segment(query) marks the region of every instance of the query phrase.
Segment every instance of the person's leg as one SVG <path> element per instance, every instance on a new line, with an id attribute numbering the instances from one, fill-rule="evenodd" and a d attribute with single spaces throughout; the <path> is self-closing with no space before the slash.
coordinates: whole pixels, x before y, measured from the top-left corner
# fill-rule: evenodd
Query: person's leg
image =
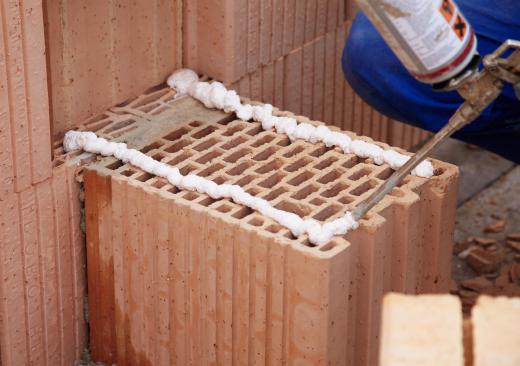
<path id="1" fill-rule="evenodd" d="M 463 101 L 456 92 L 433 92 L 430 86 L 416 81 L 402 65 L 366 17 L 360 12 L 353 22 L 343 55 L 343 67 L 347 80 L 356 92 L 368 103 L 382 113 L 392 118 L 435 132 L 442 127 Z M 508 87 L 505 92 L 480 118 L 457 133 L 454 137 L 490 150 L 516 162 L 520 162 L 520 102 L 515 98 L 512 88 Z M 495 40 L 485 35 L 479 35 L 477 30 L 478 47 L 481 54 L 487 54 L 496 48 L 502 41 Z"/>

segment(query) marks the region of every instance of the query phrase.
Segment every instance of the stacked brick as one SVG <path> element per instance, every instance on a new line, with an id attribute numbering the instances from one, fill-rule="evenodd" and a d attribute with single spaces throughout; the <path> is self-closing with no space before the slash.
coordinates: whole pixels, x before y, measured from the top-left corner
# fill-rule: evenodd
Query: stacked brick
<path id="1" fill-rule="evenodd" d="M 463 321 L 460 299 L 450 295 L 432 295 L 410 296 L 389 293 L 384 300 L 382 331 L 382 347 L 380 359 L 380 366 L 408 365 L 421 366 L 435 365 L 464 366 L 520 365 L 520 330 L 518 326 L 520 319 L 520 298 L 514 298 L 481 296 L 472 311 L 471 318 Z"/>
<path id="2" fill-rule="evenodd" d="M 84 306 L 85 285 L 84 276 L 84 249 L 80 224 L 79 183 L 74 179 L 75 165 L 67 163 L 51 166 L 51 141 L 44 44 L 42 1 L 13 1 L 1 0 L 0 5 L 1 22 L 0 27 L 0 200 L 0 363 L 5 366 L 16 365 L 70 365 L 79 358 L 86 345 Z"/>
<path id="3" fill-rule="evenodd" d="M 204 74 L 222 81 L 237 89 L 241 95 L 272 104 L 284 109 L 335 125 L 339 127 L 408 149 L 426 138 L 427 132 L 388 119 L 365 104 L 344 81 L 341 65 L 341 56 L 352 18 L 356 12 L 354 0 L 258 1 L 253 0 L 247 1 L 225 0 L 217 1 L 197 0 L 186 3 L 184 19 L 184 64 Z"/>
<path id="4" fill-rule="evenodd" d="M 44 2 L 46 17 L 46 36 L 53 129 L 54 136 L 60 137 L 66 131 L 85 119 L 97 115 L 112 106 L 134 97 L 152 86 L 162 83 L 173 70 L 181 66 L 181 30 L 182 13 L 180 0 L 140 0 L 136 1 L 94 0 L 50 0 Z"/>
<path id="5" fill-rule="evenodd" d="M 295 238 L 281 225 L 229 200 L 214 200 L 203 194 L 178 190 L 161 179 L 109 157 L 88 165 L 84 176 L 86 200 L 88 273 L 92 355 L 95 360 L 121 364 L 277 364 L 281 362 L 310 364 L 373 365 L 377 363 L 382 296 L 386 291 L 421 292 L 448 291 L 457 171 L 450 165 L 435 161 L 436 176 L 428 180 L 410 176 L 365 219 L 358 230 L 333 240 L 322 248 L 313 247 L 305 237 Z M 173 99 L 172 92 L 159 90 L 106 114 L 103 119 L 80 127 L 106 136 L 124 113 L 135 115 L 134 130 L 115 137 L 157 159 L 178 166 L 183 174 L 192 173 L 204 176 L 218 183 L 229 182 L 241 185 L 250 193 L 267 199 L 276 207 L 322 221 L 334 219 L 361 201 L 390 175 L 392 169 L 319 145 L 289 141 L 285 136 L 262 130 L 258 124 L 234 120 L 233 115 L 208 110 L 190 98 Z"/>

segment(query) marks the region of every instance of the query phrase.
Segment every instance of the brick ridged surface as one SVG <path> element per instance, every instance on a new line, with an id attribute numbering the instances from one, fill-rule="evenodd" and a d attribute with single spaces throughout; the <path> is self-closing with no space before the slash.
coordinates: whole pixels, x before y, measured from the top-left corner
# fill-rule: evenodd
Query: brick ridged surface
<path id="1" fill-rule="evenodd" d="M 134 97 L 149 88 L 164 81 L 173 70 L 181 66 L 181 23 L 182 13 L 180 0 L 139 0 L 135 1 L 97 0 L 49 0 L 45 2 L 46 22 L 46 41 L 48 57 L 49 79 L 53 128 L 53 136 L 59 136 L 82 120 L 100 113 L 109 107 Z"/>
<path id="2" fill-rule="evenodd" d="M 75 178 L 76 166 L 67 164 L 54 168 L 52 177 L 19 193 L 10 195 L 0 202 L 0 236 L 2 260 L 0 266 L 0 334 L 1 362 L 3 366 L 34 365 L 70 365 L 79 358 L 86 346 L 86 331 L 84 315 L 85 287 L 84 273 L 85 269 L 84 236 L 80 229 L 80 187 Z"/>
<path id="3" fill-rule="evenodd" d="M 1 0 L 0 5 L 0 170 L 0 201 L 17 192 L 21 192 L 51 176 L 51 139 L 50 135 L 46 77 L 43 20 L 41 1 L 13 1 Z"/>
<path id="4" fill-rule="evenodd" d="M 520 331 L 517 325 L 520 320 L 520 298 L 480 296 L 469 317 L 463 320 L 462 307 L 459 297 L 451 295 L 428 295 L 414 296 L 398 294 L 388 294 L 384 299 L 383 307 L 382 338 L 382 352 L 379 366 L 407 365 L 420 366 L 436 365 L 465 366 L 519 365 L 520 361 Z"/>
<path id="5" fill-rule="evenodd" d="M 206 195 L 178 190 L 165 181 L 111 158 L 105 158 L 88 166 L 85 175 L 89 293 L 92 351 L 95 360 L 128 364 L 225 364 L 280 363 L 373 365 L 377 363 L 382 295 L 389 290 L 412 293 L 447 291 L 449 280 L 457 171 L 453 166 L 435 161 L 436 176 L 428 180 L 410 176 L 377 206 L 357 230 L 334 240 L 321 249 L 311 246 L 305 237 L 296 239 L 284 228 L 255 212 L 227 200 L 213 200 Z M 266 198 L 277 207 L 322 221 L 333 219 L 362 200 L 391 173 L 391 169 L 335 150 L 298 141 L 291 144 L 283 135 L 261 130 L 259 124 L 235 120 L 233 115 L 208 110 L 190 98 L 173 99 L 170 90 L 157 90 L 80 127 L 123 141 L 155 158 L 180 167 L 182 172 L 202 175 L 219 183 L 228 182 L 239 184 L 252 194 Z M 123 134 L 111 130 L 125 114 L 134 118 L 132 131 Z"/>

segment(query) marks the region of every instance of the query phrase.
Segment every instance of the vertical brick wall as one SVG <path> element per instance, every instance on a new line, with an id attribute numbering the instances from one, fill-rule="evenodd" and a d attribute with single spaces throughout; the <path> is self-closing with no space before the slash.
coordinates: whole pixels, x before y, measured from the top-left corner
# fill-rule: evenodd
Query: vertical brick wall
<path id="1" fill-rule="evenodd" d="M 82 121 L 143 92 L 147 89 L 163 82 L 172 71 L 181 66 L 181 0 L 140 0 L 136 1 L 104 0 L 47 0 L 45 4 L 46 22 L 46 35 L 53 130 L 54 136 L 59 136 Z"/>
<path id="2" fill-rule="evenodd" d="M 80 230 L 79 184 L 75 179 L 76 166 L 67 164 L 54 169 L 52 177 L 34 185 L 19 193 L 12 193 L 0 202 L 0 241 L 1 245 L 0 282 L 0 342 L 2 366 L 21 365 L 70 365 L 79 358 L 86 345 L 85 320 L 84 316 L 85 284 L 84 273 L 85 267 L 83 234 Z"/>
<path id="3" fill-rule="evenodd" d="M 334 364 L 357 365 L 376 365 L 382 298 L 386 291 L 419 292 L 441 292 L 448 290 L 457 173 L 455 167 L 435 161 L 438 176 L 428 180 L 409 176 L 401 187 L 393 191 L 358 229 L 320 249 L 311 247 L 305 238 L 296 239 L 277 223 L 228 200 L 213 200 L 202 194 L 177 190 L 163 180 L 112 159 L 105 159 L 89 166 L 85 175 L 92 349 L 94 358 L 105 362 L 203 364 L 212 360 L 225 364 L 230 360 L 240 363 L 312 360 L 311 364 L 330 361 Z M 174 99 L 172 90 L 164 89 L 147 94 L 80 129 L 95 131 L 102 136 L 117 137 L 155 158 L 179 167 L 183 173 L 200 174 L 219 183 L 229 182 L 241 185 L 252 194 L 264 197 L 277 207 L 322 221 L 334 219 L 363 199 L 391 173 L 391 169 L 329 149 L 300 141 L 291 143 L 283 135 L 261 130 L 257 124 L 234 120 L 232 115 L 208 110 L 190 98 Z M 124 112 L 138 117 L 128 133 L 113 132 Z M 324 324 L 325 318 L 334 323 L 333 328 Z"/>
<path id="4" fill-rule="evenodd" d="M 0 200 L 17 192 L 21 192 L 51 176 L 51 142 L 46 77 L 44 39 L 43 34 L 43 19 L 41 1 L 22 1 L 2 0 L 0 4 L 0 151 Z"/>
<path id="5" fill-rule="evenodd" d="M 341 66 L 341 57 L 350 24 L 357 10 L 354 0 L 283 0 L 249 1 L 227 0 L 212 1 L 206 0 L 195 0 L 187 3 L 184 10 L 184 65 L 204 74 L 222 81 L 238 89 L 241 95 L 273 104 L 280 108 L 318 120 L 404 148 L 409 149 L 425 139 L 428 135 L 425 131 L 391 120 L 372 109 L 357 96 L 345 81 Z"/>

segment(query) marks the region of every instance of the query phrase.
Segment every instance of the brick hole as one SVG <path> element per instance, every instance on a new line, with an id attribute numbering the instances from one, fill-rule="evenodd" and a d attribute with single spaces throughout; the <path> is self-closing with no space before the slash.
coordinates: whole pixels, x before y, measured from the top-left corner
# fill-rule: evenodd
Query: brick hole
<path id="1" fill-rule="evenodd" d="M 297 186 L 310 179 L 314 177 L 314 175 L 313 173 L 309 171 L 305 171 L 289 181 L 287 182 L 290 184 L 294 186 Z"/>
<path id="2" fill-rule="evenodd" d="M 88 125 L 88 130 L 94 132 L 96 132 L 104 128 L 110 124 L 111 122 L 110 120 L 106 120 L 104 121 L 97 122 L 90 124 L 86 124 L 87 127 Z"/>
<path id="3" fill-rule="evenodd" d="M 279 232 L 279 231 L 283 229 L 281 226 L 275 224 L 268 226 L 266 229 L 267 231 L 275 234 Z"/>
<path id="4" fill-rule="evenodd" d="M 402 181 L 398 183 L 397 187 L 401 187 L 409 183 L 412 179 L 410 176 L 406 176 L 408 177 L 405 177 Z"/>
<path id="5" fill-rule="evenodd" d="M 156 176 L 149 173 L 146 172 L 136 177 L 135 179 L 142 182 L 145 182 L 155 177 Z"/>
<path id="6" fill-rule="evenodd" d="M 253 143 L 253 144 L 250 145 L 253 147 L 258 147 L 270 142 L 276 138 L 273 135 L 269 134 L 267 134 Z"/>
<path id="7" fill-rule="evenodd" d="M 146 113 L 149 113 L 161 104 L 157 103 L 152 103 L 147 105 L 146 105 L 139 108 L 139 110 Z"/>
<path id="8" fill-rule="evenodd" d="M 238 137 L 232 140 L 227 142 L 220 147 L 224 148 L 222 149 L 229 150 L 243 143 L 248 140 L 243 136 L 238 136 Z"/>
<path id="9" fill-rule="evenodd" d="M 189 192 L 185 192 L 181 197 L 187 200 L 192 201 L 198 198 L 199 198 L 199 194 L 194 192 L 188 191 Z"/>
<path id="10" fill-rule="evenodd" d="M 137 125 L 133 125 L 129 127 L 128 128 L 122 129 L 116 132 L 114 132 L 109 135 L 111 139 L 115 139 L 120 137 L 125 134 L 138 128 L 138 126 Z"/>
<path id="11" fill-rule="evenodd" d="M 52 165 L 53 165 L 54 168 L 58 167 L 64 164 L 64 161 L 60 159 L 58 160 L 54 160 Z"/>
<path id="12" fill-rule="evenodd" d="M 339 199 L 338 201 L 343 204 L 347 205 L 355 201 L 355 199 L 353 197 L 349 196 L 344 196 L 340 198 Z"/>
<path id="13" fill-rule="evenodd" d="M 282 235 L 285 237 L 292 240 L 296 240 L 297 238 L 297 237 L 293 235 L 291 231 L 287 231 Z"/>
<path id="14" fill-rule="evenodd" d="M 125 164 L 122 161 L 118 160 L 117 160 L 105 167 L 111 170 L 115 170 L 119 168 Z"/>
<path id="15" fill-rule="evenodd" d="M 241 158 L 246 156 L 247 155 L 251 152 L 251 150 L 247 148 L 243 148 L 231 154 L 224 158 L 224 162 L 225 161 L 229 163 L 234 163 Z"/>
<path id="16" fill-rule="evenodd" d="M 212 179 L 211 179 L 214 183 L 218 184 L 222 184 L 226 182 L 227 180 L 226 178 L 221 176 L 218 176 L 216 177 Z"/>
<path id="17" fill-rule="evenodd" d="M 253 187 L 249 187 L 251 188 L 246 189 L 247 192 L 253 196 L 255 196 L 259 194 L 262 190 L 258 189 L 260 188 Z"/>
<path id="18" fill-rule="evenodd" d="M 216 200 L 214 199 L 208 196 L 209 197 L 204 197 L 204 198 L 197 202 L 198 203 L 206 207 L 210 206 L 212 204 L 218 200 Z"/>
<path id="19" fill-rule="evenodd" d="M 211 151 L 209 152 L 198 159 L 197 158 L 196 162 L 201 164 L 205 164 L 220 156 L 221 154 L 220 152 L 216 151 Z"/>
<path id="20" fill-rule="evenodd" d="M 283 173 L 277 172 L 276 172 L 266 179 L 259 183 L 257 184 L 260 186 L 264 188 L 271 188 L 273 187 L 281 181 L 285 176 Z"/>
<path id="21" fill-rule="evenodd" d="M 212 126 L 207 126 L 201 130 L 194 133 L 193 132 L 191 136 L 196 139 L 200 139 L 211 134 L 212 133 L 216 130 L 216 127 Z"/>
<path id="22" fill-rule="evenodd" d="M 232 210 L 232 207 L 226 204 L 224 204 L 220 206 L 215 209 L 222 213 L 226 213 Z"/>
<path id="23" fill-rule="evenodd" d="M 227 137 L 231 136 L 240 131 L 243 130 L 244 126 L 241 124 L 235 124 L 222 133 L 223 136 L 227 136 Z"/>
<path id="24" fill-rule="evenodd" d="M 259 124 L 255 124 L 255 126 L 247 131 L 245 133 L 251 136 L 254 136 L 258 134 L 263 131 L 263 130 L 260 124 L 258 123 Z"/>
<path id="25" fill-rule="evenodd" d="M 280 146 L 284 147 L 290 145 L 291 143 L 290 139 L 286 136 L 281 138 L 280 138 L 278 142 L 277 143 L 278 146 Z"/>
<path id="26" fill-rule="evenodd" d="M 348 169 L 351 168 L 361 162 L 361 159 L 358 157 L 354 155 L 350 157 L 349 157 L 347 161 L 346 162 L 342 164 L 342 166 Z"/>
<path id="27" fill-rule="evenodd" d="M 255 211 L 248 207 L 243 207 L 231 216 L 238 219 L 242 219 L 250 215 L 255 212 Z"/>
<path id="28" fill-rule="evenodd" d="M 121 174 L 127 177 L 131 177 L 132 175 L 136 173 L 136 171 L 131 169 L 130 169 L 123 171 Z"/>
<path id="29" fill-rule="evenodd" d="M 175 166 L 180 163 L 191 157 L 191 154 L 187 152 L 184 152 L 178 155 L 174 158 L 169 161 L 167 161 L 167 164 L 174 166 Z"/>
<path id="30" fill-rule="evenodd" d="M 147 104 L 151 102 L 153 102 L 160 98 L 162 96 L 168 93 L 170 91 L 167 89 L 162 89 L 163 85 L 158 85 L 149 89 L 153 89 L 149 91 L 148 90 L 143 94 L 148 94 L 143 96 L 142 96 L 137 100 L 133 106 L 135 108 L 140 107 Z"/>
<path id="31" fill-rule="evenodd" d="M 405 193 L 400 189 L 396 187 L 389 192 L 390 197 L 391 196 L 396 197 L 404 197 L 405 195 Z"/>
<path id="32" fill-rule="evenodd" d="M 277 198 L 281 195 L 287 192 L 287 189 L 283 188 L 284 187 L 280 187 L 270 192 L 266 195 L 263 198 L 268 201 L 271 201 Z"/>
<path id="33" fill-rule="evenodd" d="M 277 149 L 277 148 L 271 146 L 261 152 L 252 158 L 255 159 L 253 160 L 260 161 L 266 160 L 269 158 L 274 154 L 276 153 Z"/>
<path id="34" fill-rule="evenodd" d="M 292 201 L 285 200 L 275 205 L 275 208 L 277 208 L 284 211 L 291 212 L 301 217 L 303 217 L 309 215 L 312 211 L 310 207 L 301 203 L 292 202 Z"/>
<path id="35" fill-rule="evenodd" d="M 177 129 L 165 136 L 163 138 L 169 141 L 175 141 L 177 140 L 190 131 L 191 130 L 185 127 L 183 127 L 178 129 Z"/>
<path id="36" fill-rule="evenodd" d="M 319 163 L 314 166 L 315 169 L 322 170 L 327 168 L 335 162 L 337 161 L 337 158 L 333 157 L 329 157 L 324 160 L 320 161 Z"/>
<path id="37" fill-rule="evenodd" d="M 319 179 L 318 180 L 319 183 L 326 184 L 331 182 L 341 177 L 342 173 L 337 170 L 333 170 L 323 176 Z"/>
<path id="38" fill-rule="evenodd" d="M 197 127 L 201 126 L 202 124 L 201 122 L 197 121 L 193 121 L 189 123 L 189 125 L 196 128 Z"/>
<path id="39" fill-rule="evenodd" d="M 371 180 L 363 183 L 359 186 L 351 191 L 350 190 L 350 194 L 357 196 L 361 196 L 364 193 L 377 186 L 377 182 L 372 180 Z"/>
<path id="40" fill-rule="evenodd" d="M 315 198 L 310 201 L 310 203 L 316 206 L 320 206 L 321 205 L 325 202 L 326 202 L 326 201 L 318 197 Z"/>
<path id="41" fill-rule="evenodd" d="M 97 115 L 89 119 L 84 125 L 89 127 L 89 130 L 91 126 L 105 119 L 106 120 L 102 122 L 107 124 L 110 123 L 109 117 L 105 114 L 99 114 L 101 115 Z"/>
<path id="42" fill-rule="evenodd" d="M 186 175 L 190 173 L 191 172 L 195 171 L 197 168 L 197 167 L 191 164 L 188 164 L 183 167 L 179 169 L 179 170 L 182 175 Z"/>
<path id="43" fill-rule="evenodd" d="M 156 149 L 161 147 L 162 145 L 161 143 L 156 141 L 157 142 L 150 143 L 152 144 L 147 145 L 141 149 L 139 150 L 144 154 L 145 154 L 152 150 Z"/>
<path id="44" fill-rule="evenodd" d="M 225 117 L 218 121 L 217 123 L 222 125 L 226 125 L 230 123 L 235 120 L 235 116 L 232 114 L 230 115 Z"/>
<path id="45" fill-rule="evenodd" d="M 153 155 L 152 154 L 152 158 L 158 161 L 161 161 L 166 155 L 160 152 L 157 153 Z"/>
<path id="46" fill-rule="evenodd" d="M 225 172 L 228 174 L 235 176 L 237 176 L 241 174 L 253 164 L 252 162 L 248 161 L 241 163 L 238 165 Z"/>
<path id="47" fill-rule="evenodd" d="M 333 147 L 326 147 L 326 146 L 322 144 L 321 146 L 314 150 L 308 155 L 310 155 L 314 157 L 318 157 L 318 158 L 322 156 L 327 152 L 333 149 Z"/>
<path id="48" fill-rule="evenodd" d="M 224 168 L 224 164 L 220 164 L 216 163 L 218 164 L 214 164 L 198 173 L 198 175 L 202 177 L 206 177 L 211 175 L 217 171 L 218 171 Z"/>
<path id="49" fill-rule="evenodd" d="M 388 167 L 386 168 L 375 177 L 382 180 L 387 180 L 394 172 L 394 170 L 392 168 Z"/>
<path id="50" fill-rule="evenodd" d="M 264 224 L 264 220 L 260 218 L 256 217 L 248 221 L 248 223 L 254 226 L 259 227 L 263 225 Z"/>
<path id="51" fill-rule="evenodd" d="M 166 152 L 171 153 L 175 153 L 179 151 L 185 147 L 191 144 L 191 142 L 188 138 L 184 138 L 169 147 L 165 149 Z"/>
<path id="52" fill-rule="evenodd" d="M 324 252 L 329 251 L 336 247 L 338 244 L 338 243 L 334 241 L 331 241 L 326 244 L 321 246 L 319 249 L 320 251 Z"/>
<path id="53" fill-rule="evenodd" d="M 348 177 L 348 179 L 355 181 L 359 180 L 361 178 L 370 174 L 371 174 L 371 170 L 367 168 L 363 168 L 355 172 Z"/>
<path id="54" fill-rule="evenodd" d="M 245 186 L 253 181 L 256 177 L 257 176 L 249 175 L 238 180 L 235 184 L 236 184 L 242 187 Z"/>
<path id="55" fill-rule="evenodd" d="M 265 174 L 272 171 L 277 170 L 283 165 L 283 161 L 279 159 L 274 159 L 256 170 L 254 171 L 260 174 Z"/>
<path id="56" fill-rule="evenodd" d="M 308 185 L 291 196 L 292 197 L 299 200 L 304 199 L 310 195 L 318 190 L 318 187 L 317 187 L 313 185 Z"/>
<path id="57" fill-rule="evenodd" d="M 301 244 L 307 247 L 316 247 L 316 245 L 310 242 L 309 238 L 308 237 L 306 238 L 305 239 L 300 241 Z"/>
<path id="58" fill-rule="evenodd" d="M 329 189 L 321 193 L 322 196 L 326 198 L 331 198 L 336 196 L 344 190 L 349 187 L 347 184 L 339 182 Z"/>
<path id="59" fill-rule="evenodd" d="M 106 133 L 110 133 L 128 126 L 134 124 L 136 120 L 130 119 L 129 120 L 123 121 L 118 122 L 107 128 L 102 132 Z"/>
<path id="60" fill-rule="evenodd" d="M 442 175 L 445 171 L 445 169 L 443 168 L 435 168 L 434 171 L 434 176 L 438 176 Z"/>
<path id="61" fill-rule="evenodd" d="M 180 191 L 176 186 L 172 186 L 172 187 L 168 189 L 168 193 L 169 192 L 173 194 L 176 194 L 180 192 Z"/>
<path id="62" fill-rule="evenodd" d="M 208 149 L 212 147 L 218 143 L 219 141 L 219 140 L 215 138 L 211 138 L 207 140 L 192 148 L 195 150 L 200 152 Z"/>
<path id="63" fill-rule="evenodd" d="M 336 214 L 342 210 L 342 206 L 336 205 L 330 205 L 313 216 L 313 218 L 319 221 L 325 221 Z"/>
<path id="64" fill-rule="evenodd" d="M 304 157 L 300 159 L 286 167 L 283 169 L 289 172 L 294 172 L 304 167 L 310 163 L 311 159 L 307 157 Z"/>
<path id="65" fill-rule="evenodd" d="M 158 177 L 156 181 L 152 183 L 152 186 L 159 189 L 163 187 L 167 184 L 168 184 L 166 180 L 164 178 L 160 178 Z"/>
<path id="66" fill-rule="evenodd" d="M 284 154 L 283 156 L 289 158 L 298 154 L 304 151 L 304 147 L 300 146 L 298 146 L 296 147 L 290 151 Z"/>

